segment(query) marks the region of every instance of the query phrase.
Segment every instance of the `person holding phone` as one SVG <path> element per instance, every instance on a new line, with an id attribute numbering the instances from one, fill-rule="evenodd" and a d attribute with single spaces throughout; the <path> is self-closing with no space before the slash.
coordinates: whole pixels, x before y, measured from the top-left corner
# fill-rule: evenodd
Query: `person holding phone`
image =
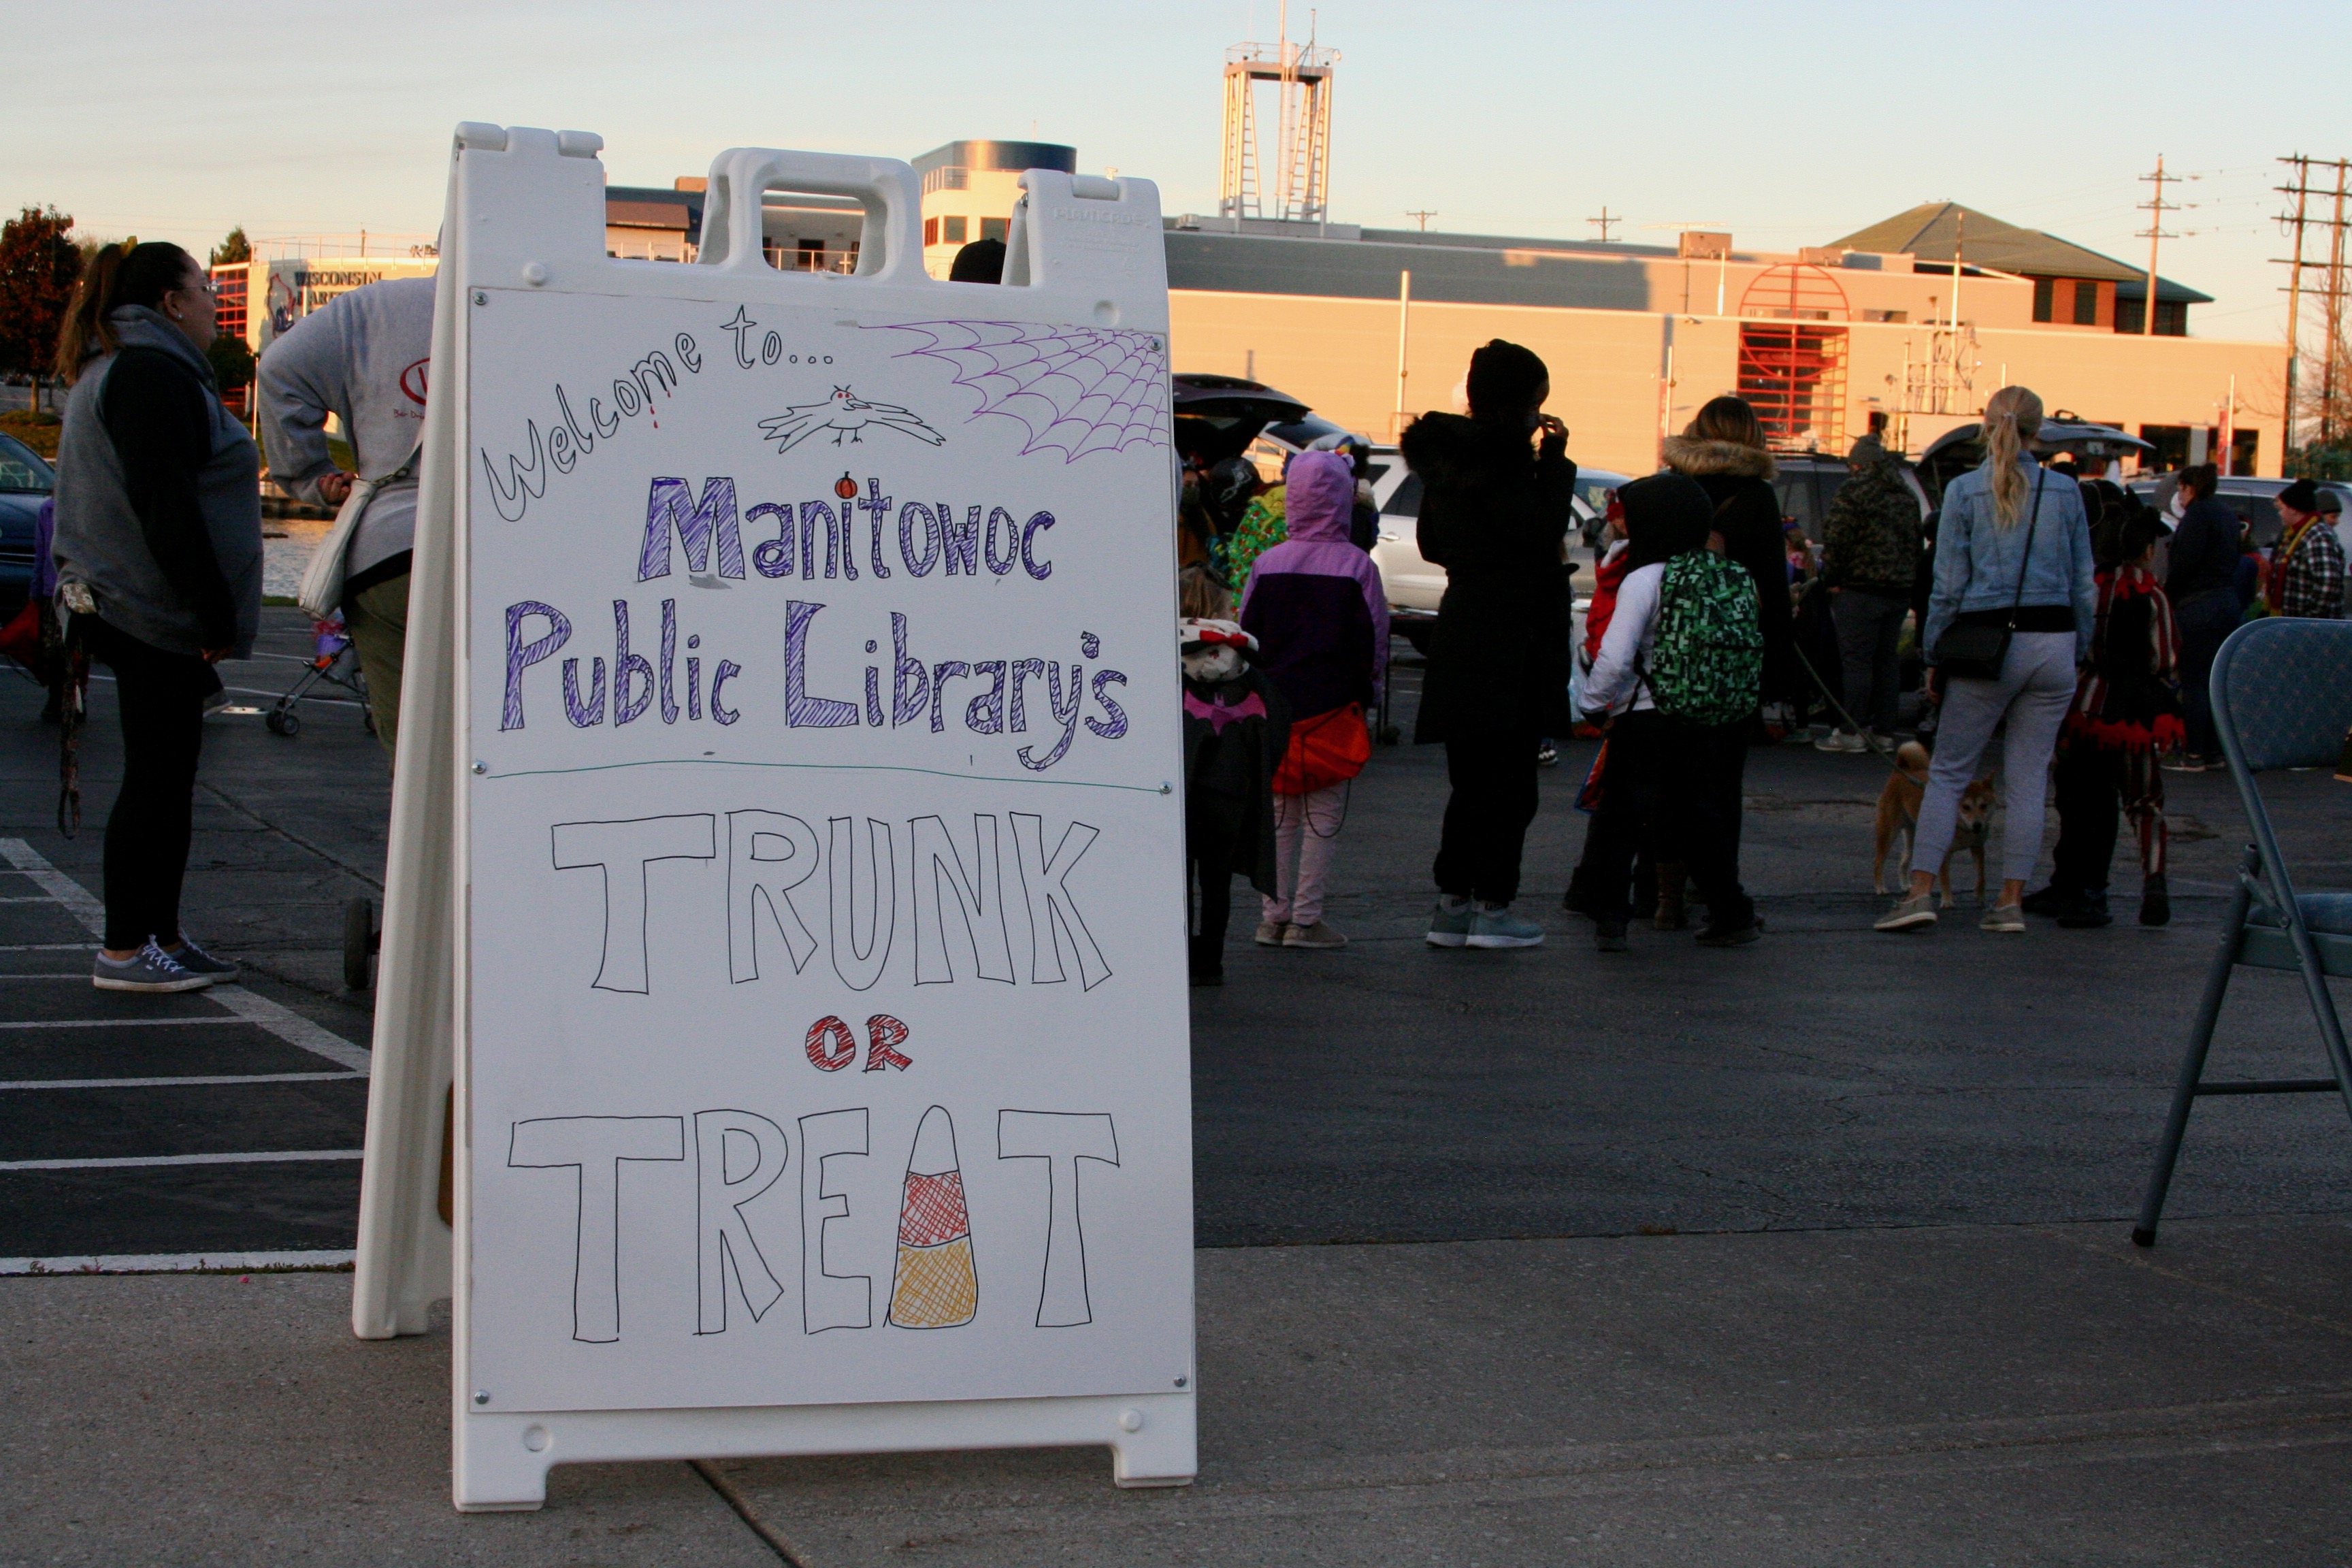
<path id="1" fill-rule="evenodd" d="M 1570 664 L 1570 591 L 1560 567 L 1578 468 L 1564 454 L 1569 431 L 1558 418 L 1541 413 L 1552 388 L 1545 362 L 1523 346 L 1495 339 L 1474 353 L 1465 383 L 1470 414 L 1425 413 L 1403 433 L 1401 454 L 1425 487 L 1417 528 L 1423 556 L 1447 572 L 1416 721 L 1415 742 L 1444 744 L 1451 791 L 1433 872 L 1440 895 L 1425 940 L 1440 948 L 1522 948 L 1542 943 L 1543 928 L 1512 914 L 1526 834 L 1538 806 L 1538 751 L 1541 737 L 1573 732 L 1567 698 Z"/>
<path id="2" fill-rule="evenodd" d="M 173 244 L 152 242 L 102 247 L 85 274 L 59 340 L 56 372 L 70 386 L 60 431 L 54 552 L 61 605 L 71 613 L 67 633 L 113 671 L 124 747 L 123 778 L 106 828 L 103 879 L 106 931 L 92 970 L 97 989 L 164 993 L 194 990 L 236 977 L 236 966 L 203 952 L 180 927 L 180 900 L 191 839 L 192 800 L 206 699 L 222 689 L 214 663 L 249 655 L 258 628 L 263 570 L 257 449 L 242 425 L 224 410 L 205 353 L 215 335 L 215 289 L 195 259 Z"/>

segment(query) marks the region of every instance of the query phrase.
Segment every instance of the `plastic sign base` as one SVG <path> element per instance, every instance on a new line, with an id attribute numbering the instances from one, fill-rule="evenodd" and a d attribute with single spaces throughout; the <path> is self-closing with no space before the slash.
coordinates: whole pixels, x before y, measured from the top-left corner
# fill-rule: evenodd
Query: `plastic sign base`
<path id="1" fill-rule="evenodd" d="M 544 1504 L 547 1471 L 553 1464 L 1099 1445 L 1111 1448 L 1115 1483 L 1125 1489 L 1190 1485 L 1197 1472 L 1196 1400 L 1186 1394 L 582 1413 L 460 1414 L 457 1419 L 454 1501 L 461 1511 L 533 1510 Z"/>

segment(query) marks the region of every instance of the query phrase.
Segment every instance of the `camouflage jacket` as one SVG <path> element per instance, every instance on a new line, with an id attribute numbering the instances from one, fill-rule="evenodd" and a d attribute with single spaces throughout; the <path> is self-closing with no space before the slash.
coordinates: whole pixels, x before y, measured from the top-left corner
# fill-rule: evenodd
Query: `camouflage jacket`
<path id="1" fill-rule="evenodd" d="M 1850 479 L 1836 493 L 1825 521 L 1823 584 L 1907 600 L 1914 593 L 1923 546 L 1922 521 L 1916 499 L 1902 480 L 1900 468 L 1892 461 L 1878 462 Z"/>

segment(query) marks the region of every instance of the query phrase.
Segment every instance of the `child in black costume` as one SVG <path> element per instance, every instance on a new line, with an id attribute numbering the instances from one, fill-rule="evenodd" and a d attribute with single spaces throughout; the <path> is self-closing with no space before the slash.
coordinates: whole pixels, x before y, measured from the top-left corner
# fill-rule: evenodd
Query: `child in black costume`
<path id="1" fill-rule="evenodd" d="M 2166 878 L 2168 838 L 2159 758 L 2185 738 L 2179 682 L 2179 638 L 2169 601 L 2149 568 L 2161 524 L 2118 492 L 2100 497 L 2093 543 L 2098 563 L 2095 629 L 2090 663 L 2080 678 L 2074 706 L 2067 716 L 2057 755 L 2055 795 L 2061 826 L 2051 885 L 2022 901 L 2025 912 L 2055 915 L 2063 927 L 2095 928 L 2109 924 L 2108 872 L 2121 816 L 2130 819 L 2137 840 L 2143 879 L 2140 923 L 2163 926 L 2171 914 Z M 2116 488 L 2102 481 L 2085 488 L 2086 500 Z"/>
<path id="2" fill-rule="evenodd" d="M 1231 878 L 1239 871 L 1264 895 L 1274 896 L 1276 864 L 1271 780 L 1287 744 L 1287 707 L 1270 681 L 1247 662 L 1256 641 L 1229 619 L 1184 619 L 1178 624 L 1181 658 L 1188 868 L 1197 888 L 1190 941 L 1190 973 L 1192 985 L 1223 984 L 1223 951 L 1230 910 Z"/>

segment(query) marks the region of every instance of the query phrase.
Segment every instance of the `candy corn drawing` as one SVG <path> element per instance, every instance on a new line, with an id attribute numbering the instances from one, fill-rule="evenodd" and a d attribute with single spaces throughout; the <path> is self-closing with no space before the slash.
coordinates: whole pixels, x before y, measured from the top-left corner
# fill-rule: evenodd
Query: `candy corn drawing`
<path id="1" fill-rule="evenodd" d="M 969 1218 L 951 1120 L 944 1107 L 932 1106 L 920 1121 L 908 1166 L 888 1322 L 911 1330 L 950 1327 L 971 1322 L 977 1310 L 977 1283 Z"/>

